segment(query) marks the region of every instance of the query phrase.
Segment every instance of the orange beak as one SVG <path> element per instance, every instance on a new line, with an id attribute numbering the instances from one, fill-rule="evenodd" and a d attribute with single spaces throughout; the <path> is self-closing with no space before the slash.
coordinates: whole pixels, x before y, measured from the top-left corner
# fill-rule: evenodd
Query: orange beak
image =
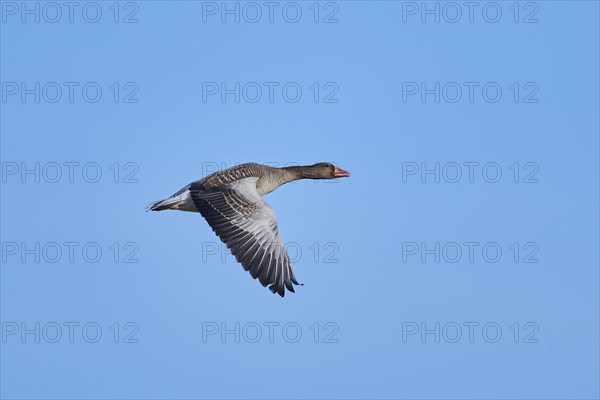
<path id="1" fill-rule="evenodd" d="M 350 173 L 348 171 L 335 167 L 334 173 L 334 177 L 349 177 L 350 175 Z"/>

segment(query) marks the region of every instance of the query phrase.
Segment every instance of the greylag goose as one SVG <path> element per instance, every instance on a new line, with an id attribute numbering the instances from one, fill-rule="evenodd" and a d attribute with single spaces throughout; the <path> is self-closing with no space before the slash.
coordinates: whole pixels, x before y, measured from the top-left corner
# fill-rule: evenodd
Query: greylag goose
<path id="1" fill-rule="evenodd" d="M 283 297 L 286 289 L 295 293 L 293 285 L 299 285 L 292 270 L 288 254 L 283 241 L 279 234 L 276 217 L 272 208 L 263 200 L 262 196 L 271 192 L 283 184 L 300 179 L 330 179 L 350 176 L 349 172 L 339 168 L 330 163 L 323 162 L 308 166 L 296 166 L 279 168 L 253 163 L 247 163 L 216 172 L 184 187 L 169 198 L 151 203 L 145 211 L 178 210 L 182 211 L 199 212 L 206 220 L 212 229 L 251 276 L 273 292 Z"/>

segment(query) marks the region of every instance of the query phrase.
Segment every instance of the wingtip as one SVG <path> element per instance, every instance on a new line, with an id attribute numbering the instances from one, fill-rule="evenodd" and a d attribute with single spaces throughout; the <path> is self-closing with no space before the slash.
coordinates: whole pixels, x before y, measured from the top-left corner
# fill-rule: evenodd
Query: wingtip
<path id="1" fill-rule="evenodd" d="M 269 286 L 269 290 L 274 294 L 278 294 L 279 295 L 283 298 L 285 295 L 285 289 L 281 288 L 277 288 L 275 284 L 271 284 L 273 285 Z"/>

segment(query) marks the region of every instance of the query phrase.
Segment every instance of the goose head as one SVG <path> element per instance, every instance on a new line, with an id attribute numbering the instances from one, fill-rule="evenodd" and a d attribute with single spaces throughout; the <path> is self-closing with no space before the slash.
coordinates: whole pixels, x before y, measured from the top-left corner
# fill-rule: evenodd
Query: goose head
<path id="1" fill-rule="evenodd" d="M 326 162 L 322 162 L 313 165 L 309 167 L 313 176 L 312 179 L 331 179 L 345 177 L 349 177 L 350 173 L 347 171 L 337 167 L 331 163 Z"/>

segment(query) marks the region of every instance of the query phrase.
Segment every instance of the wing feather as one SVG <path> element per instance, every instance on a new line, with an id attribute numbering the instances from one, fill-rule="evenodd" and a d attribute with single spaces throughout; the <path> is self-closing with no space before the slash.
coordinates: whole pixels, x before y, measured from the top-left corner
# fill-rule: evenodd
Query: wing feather
<path id="1" fill-rule="evenodd" d="M 189 191 L 196 207 L 220 239 L 225 243 L 237 260 L 250 275 L 264 286 L 268 286 L 271 291 L 283 297 L 286 289 L 294 293 L 293 284 L 298 285 L 292 270 L 290 260 L 284 243 L 279 234 L 276 218 L 272 209 L 262 198 L 256 188 L 257 177 L 247 177 L 240 180 L 209 188 L 204 187 Z"/>

